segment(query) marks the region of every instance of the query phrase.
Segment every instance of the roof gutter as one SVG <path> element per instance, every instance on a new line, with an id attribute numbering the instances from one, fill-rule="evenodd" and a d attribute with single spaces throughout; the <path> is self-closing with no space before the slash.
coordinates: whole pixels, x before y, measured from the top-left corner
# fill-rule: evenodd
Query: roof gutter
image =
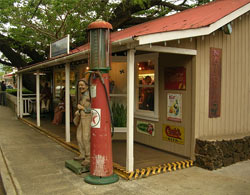
<path id="1" fill-rule="evenodd" d="M 129 37 L 124 39 L 123 39 L 112 42 L 112 46 L 123 45 L 124 45 L 138 41 L 133 38 L 135 37 Z"/>

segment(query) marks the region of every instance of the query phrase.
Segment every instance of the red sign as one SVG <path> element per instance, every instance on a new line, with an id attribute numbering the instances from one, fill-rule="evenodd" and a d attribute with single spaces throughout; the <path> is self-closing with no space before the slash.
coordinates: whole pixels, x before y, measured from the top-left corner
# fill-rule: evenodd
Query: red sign
<path id="1" fill-rule="evenodd" d="M 164 77 L 165 81 L 165 90 L 185 90 L 186 88 L 186 68 L 182 67 L 169 67 L 167 68 L 166 68 L 164 73 L 165 73 Z"/>
<path id="2" fill-rule="evenodd" d="M 176 128 L 171 129 L 171 127 L 170 126 L 166 126 L 165 131 L 166 135 L 173 138 L 180 139 L 181 139 L 181 133 L 180 129 Z"/>
<path id="3" fill-rule="evenodd" d="M 222 64 L 222 49 L 214 48 L 210 48 L 210 72 L 209 91 L 209 117 L 212 118 L 220 117 L 221 105 L 221 84 Z"/>
<path id="4" fill-rule="evenodd" d="M 184 139 L 185 135 L 184 137 L 185 132 L 183 127 L 170 125 L 166 124 L 165 123 L 162 127 L 162 132 L 163 140 L 170 141 L 168 142 L 173 142 L 179 144 L 184 144 Z"/>

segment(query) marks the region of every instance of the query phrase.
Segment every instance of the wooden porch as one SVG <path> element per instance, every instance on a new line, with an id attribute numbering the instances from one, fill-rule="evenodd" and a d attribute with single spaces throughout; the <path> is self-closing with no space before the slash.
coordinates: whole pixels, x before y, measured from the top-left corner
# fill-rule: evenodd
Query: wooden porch
<path id="1" fill-rule="evenodd" d="M 157 149 L 135 142 L 134 143 L 134 169 L 145 168 L 147 167 L 156 166 L 168 163 L 177 162 L 181 161 L 186 160 L 186 158 L 176 155 Z M 66 143 L 65 140 L 65 124 L 55 125 L 52 124 L 52 120 L 50 116 L 46 116 L 41 118 L 41 126 L 37 128 L 46 130 L 50 136 Z M 113 139 L 112 142 L 113 162 L 117 163 L 123 167 L 126 167 L 126 140 L 117 140 Z M 70 126 L 70 138 L 71 142 L 68 144 L 73 147 L 77 148 L 76 133 L 76 128 L 72 123 Z M 35 126 L 36 126 L 36 119 L 31 117 L 24 117 L 23 120 Z"/>

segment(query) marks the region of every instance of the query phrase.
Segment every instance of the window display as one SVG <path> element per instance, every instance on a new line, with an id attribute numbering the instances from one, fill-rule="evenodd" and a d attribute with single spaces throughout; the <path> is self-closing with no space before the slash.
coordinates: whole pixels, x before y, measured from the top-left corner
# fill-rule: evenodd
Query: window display
<path id="1" fill-rule="evenodd" d="M 137 55 L 135 59 L 135 110 L 135 114 L 136 118 L 139 118 L 154 121 L 159 121 L 158 94 L 158 59 L 159 54 L 155 53 L 150 53 L 152 54 L 147 54 Z"/>
<path id="2" fill-rule="evenodd" d="M 127 68 L 127 63 L 125 62 L 112 62 L 112 68 L 109 74 L 109 81 L 110 103 L 113 115 L 114 125 L 116 127 L 126 127 L 127 119 Z"/>
<path id="3" fill-rule="evenodd" d="M 139 109 L 143 110 L 147 110 L 154 111 L 154 95 L 155 97 L 154 90 L 154 75 L 155 70 L 154 69 L 154 65 L 151 60 L 149 60 L 147 61 L 140 62 L 137 64 L 138 72 L 138 79 L 139 85 L 138 83 L 139 90 L 138 103 Z"/>
<path id="4" fill-rule="evenodd" d="M 56 98 L 60 98 L 62 92 L 65 87 L 65 70 L 63 69 L 59 69 L 55 71 L 54 76 L 54 81 L 55 89 L 54 87 L 55 96 Z M 75 73 L 71 71 L 70 74 L 70 95 L 75 95 L 75 90 L 76 80 L 75 76 L 76 77 Z"/>

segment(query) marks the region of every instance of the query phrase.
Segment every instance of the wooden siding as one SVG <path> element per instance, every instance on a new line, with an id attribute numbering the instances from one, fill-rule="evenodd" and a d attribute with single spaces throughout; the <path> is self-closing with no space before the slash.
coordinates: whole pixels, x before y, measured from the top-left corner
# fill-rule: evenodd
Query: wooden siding
<path id="1" fill-rule="evenodd" d="M 192 106 L 191 95 L 192 85 L 191 81 L 192 61 L 192 57 L 190 56 L 171 54 L 160 54 L 159 59 L 159 106 L 160 104 L 159 111 L 159 121 L 155 122 L 156 121 L 149 121 L 155 124 L 155 136 L 151 136 L 147 135 L 137 132 L 135 127 L 135 141 L 141 143 L 157 148 L 179 154 L 184 156 L 191 157 L 192 129 Z M 187 76 L 186 90 L 164 90 L 164 69 L 167 67 L 172 67 L 174 66 L 180 66 L 186 68 L 186 78 Z M 182 94 L 182 122 L 176 122 L 167 120 L 167 93 L 173 93 Z M 163 140 L 162 126 L 166 124 L 183 127 L 185 132 L 184 144 L 179 144 Z M 136 127 L 137 120 L 144 121 L 148 120 L 138 119 L 135 116 L 135 125 Z M 192 42 L 193 45 L 196 42 Z"/>
<path id="2" fill-rule="evenodd" d="M 249 112 L 250 108 L 250 61 L 249 57 L 250 53 L 250 14 L 248 13 L 232 21 L 232 35 L 227 35 L 222 32 L 224 31 L 219 30 L 208 36 L 197 38 L 197 50 L 196 65 L 194 75 L 196 75 L 195 89 L 196 93 L 195 100 L 195 138 L 217 138 L 221 136 L 240 135 L 238 134 L 246 135 L 250 133 L 250 116 Z M 221 116 L 218 118 L 208 118 L 209 94 L 209 69 L 210 47 L 221 48 L 222 50 L 222 72 L 221 95 Z"/>

